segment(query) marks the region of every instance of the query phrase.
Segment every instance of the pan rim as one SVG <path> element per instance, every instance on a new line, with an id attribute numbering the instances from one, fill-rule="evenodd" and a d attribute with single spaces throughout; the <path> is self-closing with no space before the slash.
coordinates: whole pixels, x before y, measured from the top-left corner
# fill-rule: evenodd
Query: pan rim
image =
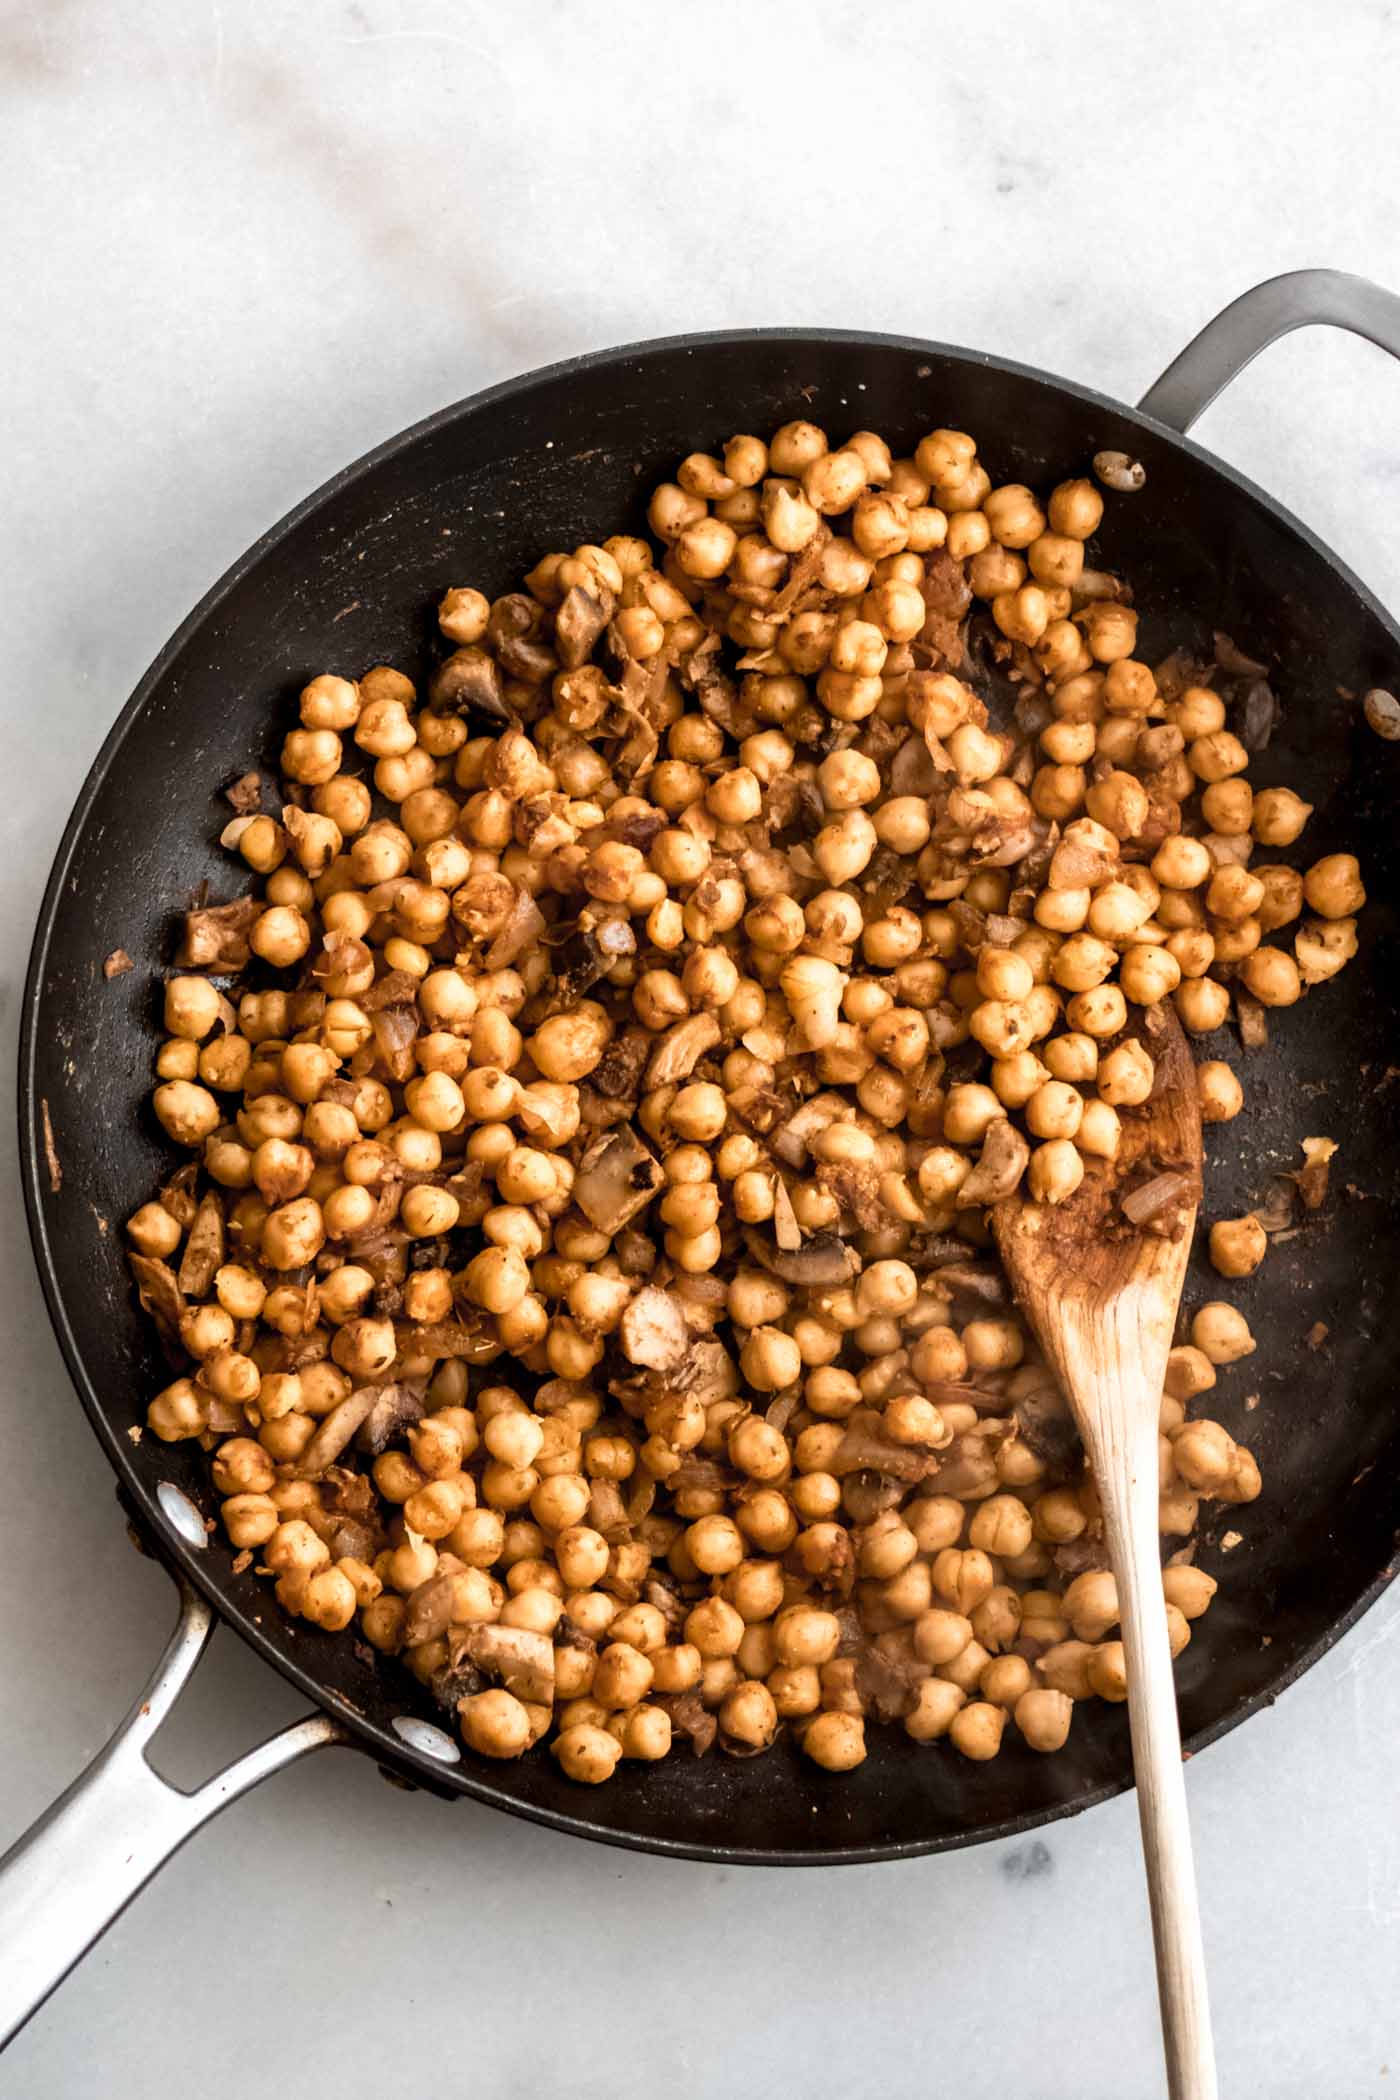
<path id="1" fill-rule="evenodd" d="M 659 1856 L 755 1866 L 829 1866 L 902 1860 L 1017 1836 L 1095 1807 L 1130 1789 L 1130 1779 L 1109 1781 L 1065 1802 L 941 1837 L 793 1850 L 623 1832 L 566 1811 L 519 1800 L 464 1765 L 447 1780 L 441 1765 L 380 1728 L 276 1645 L 225 1594 L 204 1556 L 172 1533 L 107 1416 L 74 1334 L 58 1283 L 45 1208 L 46 1187 L 36 1069 L 40 1008 L 58 905 L 81 834 L 129 730 L 162 677 L 244 577 L 336 496 L 437 431 L 546 384 L 564 382 L 600 367 L 714 348 L 769 343 L 892 349 L 1000 372 L 1050 387 L 1080 408 L 1108 411 L 1176 448 L 1268 512 L 1322 561 L 1375 621 L 1400 656 L 1400 627 L 1366 584 L 1303 521 L 1237 469 L 1173 427 L 1106 393 L 1038 367 L 974 348 L 889 332 L 782 326 L 708 331 L 650 338 L 576 355 L 500 381 L 432 412 L 379 443 L 328 478 L 268 528 L 214 581 L 153 658 L 115 719 L 91 762 L 59 840 L 42 895 L 22 993 L 17 1066 L 20 1174 L 30 1240 L 49 1319 L 84 1411 L 120 1487 L 166 1560 L 196 1588 L 223 1622 L 304 1695 L 333 1717 L 382 1766 L 447 1799 L 467 1798 L 564 1834 Z M 1386 1562 L 1350 1607 L 1264 1688 L 1185 1740 L 1184 1754 L 1194 1756 L 1280 1697 L 1370 1609 L 1395 1576 L 1395 1559 Z"/>

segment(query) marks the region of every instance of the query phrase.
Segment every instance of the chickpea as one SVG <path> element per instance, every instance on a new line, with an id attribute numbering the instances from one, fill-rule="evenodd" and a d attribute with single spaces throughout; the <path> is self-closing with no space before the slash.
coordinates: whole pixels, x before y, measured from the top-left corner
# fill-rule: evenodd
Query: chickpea
<path id="1" fill-rule="evenodd" d="M 1182 971 L 1179 962 L 1164 946 L 1136 945 L 1125 951 L 1119 969 L 1119 982 L 1127 998 L 1142 1006 L 1154 1006 L 1177 989 L 1182 981 Z"/>
<path id="2" fill-rule="evenodd" d="M 126 1231 L 138 1253 L 152 1258 L 166 1259 L 178 1249 L 183 1234 L 179 1222 L 156 1201 L 140 1207 L 127 1222 Z M 254 1309 L 254 1317 L 261 1304 L 261 1293 Z"/>
<path id="3" fill-rule="evenodd" d="M 1312 812 L 1312 805 L 1305 802 L 1290 789 L 1281 787 L 1261 790 L 1254 796 L 1250 822 L 1251 834 L 1261 845 L 1283 847 L 1293 844 L 1301 834 Z"/>
<path id="4" fill-rule="evenodd" d="M 261 1250 L 263 1260 L 268 1266 L 278 1269 L 291 1269 L 303 1267 L 313 1260 L 324 1242 L 325 1229 L 320 1207 L 312 1198 L 304 1196 L 283 1204 L 269 1213 L 263 1232 Z"/>
<path id="5" fill-rule="evenodd" d="M 1121 840 L 1134 838 L 1146 823 L 1150 805 L 1147 791 L 1135 777 L 1125 772 L 1115 771 L 1088 788 L 1085 799 L 1090 816 Z"/>
<path id="6" fill-rule="evenodd" d="M 1068 1737 L 1073 1713 L 1073 1701 L 1065 1692 L 1049 1687 L 1030 1687 L 1018 1697 L 1012 1709 L 1015 1722 L 1028 1746 L 1033 1750 L 1048 1753 L 1062 1748 Z"/>
<path id="7" fill-rule="evenodd" d="M 1048 1074 L 1058 1082 L 1082 1084 L 1093 1080 L 1097 1073 L 1099 1057 L 1098 1046 L 1093 1037 L 1083 1033 L 1069 1032 L 1050 1040 L 1044 1047 L 1043 1056 Z"/>
<path id="8" fill-rule="evenodd" d="M 1007 1714 L 1002 1707 L 986 1701 L 976 1701 L 962 1706 L 952 1717 L 948 1732 L 955 1746 L 964 1756 L 976 1761 L 988 1761 L 999 1753 Z"/>
<path id="9" fill-rule="evenodd" d="M 863 1721 L 859 1715 L 838 1711 L 827 1711 L 815 1715 L 802 1734 L 801 1747 L 805 1755 L 825 1770 L 836 1772 L 851 1770 L 865 1759 L 866 1751 Z"/>
<path id="10" fill-rule="evenodd" d="M 1065 1081 L 1051 1079 L 1040 1086 L 1025 1105 L 1026 1124 L 1032 1135 L 1042 1139 L 1072 1139 L 1077 1133 L 1082 1117 L 1084 1102 L 1076 1088 Z"/>
<path id="11" fill-rule="evenodd" d="M 1001 1119 L 1004 1114 L 1002 1105 L 991 1088 L 971 1083 L 959 1083 L 949 1088 L 944 1111 L 944 1133 L 951 1145 L 970 1145 L 980 1143 L 991 1123 Z"/>
<path id="12" fill-rule="evenodd" d="M 1251 918 L 1264 898 L 1264 884 L 1241 865 L 1227 862 L 1217 868 L 1207 888 L 1205 900 L 1206 908 L 1212 917 L 1236 925 Z"/>
<path id="13" fill-rule="evenodd" d="M 261 1548 L 272 1538 L 279 1527 L 279 1513 L 269 1494 L 248 1491 L 232 1496 L 221 1505 L 221 1518 L 230 1541 L 239 1550 Z"/>
<path id="14" fill-rule="evenodd" d="M 1228 1065 L 1218 1060 L 1210 1060 L 1197 1067 L 1197 1087 L 1202 1119 L 1206 1123 L 1229 1121 L 1238 1113 L 1243 1104 L 1243 1090 L 1237 1077 Z"/>
<path id="15" fill-rule="evenodd" d="M 1118 602 L 1108 600 L 1089 604 L 1081 618 L 1086 644 L 1095 662 L 1106 664 L 1131 655 L 1136 645 L 1137 618 L 1131 608 Z"/>
<path id="16" fill-rule="evenodd" d="M 1073 1140 L 1057 1137 L 1032 1150 L 1028 1168 L 1028 1180 L 1032 1200 L 1053 1207 L 1067 1200 L 1081 1184 L 1084 1174 L 1084 1162 Z"/>
<path id="17" fill-rule="evenodd" d="M 1301 981 L 1309 986 L 1324 982 L 1336 974 L 1357 952 L 1356 920 L 1350 918 L 1334 920 L 1312 919 L 1303 921 L 1295 938 L 1295 952 Z"/>
<path id="18" fill-rule="evenodd" d="M 1256 867 L 1253 871 L 1261 885 L 1263 893 L 1255 913 L 1263 932 L 1268 933 L 1291 923 L 1300 916 L 1304 899 L 1303 878 L 1294 870 L 1282 866 L 1264 865 Z"/>
<path id="19" fill-rule="evenodd" d="M 1195 1314 L 1191 1326 L 1192 1343 L 1214 1366 L 1229 1364 L 1253 1353 L 1256 1345 L 1244 1316 L 1227 1304 L 1217 1301 L 1205 1305 Z"/>
<path id="20" fill-rule="evenodd" d="M 1268 1249 L 1268 1235 L 1253 1215 L 1235 1219 L 1220 1221 L 1211 1227 L 1209 1239 L 1210 1257 L 1218 1272 L 1226 1277 L 1239 1277 L 1251 1274 L 1261 1263 Z"/>
<path id="21" fill-rule="evenodd" d="M 752 1415 L 742 1419 L 728 1437 L 728 1453 L 731 1463 L 750 1477 L 762 1481 L 780 1479 L 786 1475 L 790 1461 L 785 1437 L 762 1417 Z"/>
<path id="22" fill-rule="evenodd" d="M 1126 997 L 1117 985 L 1104 983 L 1076 994 L 1066 1003 L 1065 1016 L 1072 1030 L 1095 1039 L 1105 1039 L 1119 1034 L 1127 1023 Z"/>
<path id="23" fill-rule="evenodd" d="M 981 1670 L 978 1689 L 984 1699 L 1006 1711 L 1011 1711 L 1022 1697 L 1032 1688 L 1033 1680 L 1030 1664 L 1021 1655 L 1004 1654 L 993 1657 Z"/>
<path id="24" fill-rule="evenodd" d="M 1211 1494 L 1227 1481 L 1231 1473 L 1235 1450 L 1234 1442 L 1220 1424 L 1206 1419 L 1185 1424 L 1172 1445 L 1172 1454 L 1177 1471 L 1188 1486 L 1200 1493 Z"/>
<path id="25" fill-rule="evenodd" d="M 1081 541 L 1088 540 L 1097 529 L 1103 514 L 1103 498 L 1092 482 L 1083 478 L 1069 480 L 1058 485 L 1051 495 L 1048 508 L 1050 525 L 1053 532 Z"/>
<path id="26" fill-rule="evenodd" d="M 1012 1320 L 987 1318 L 968 1321 L 962 1332 L 961 1341 L 967 1365 L 972 1371 L 997 1371 L 1012 1368 L 1021 1361 L 1024 1351 L 1024 1340 L 1020 1327 Z"/>
<path id="27" fill-rule="evenodd" d="M 1099 1097 L 1115 1107 L 1140 1105 L 1150 1097 L 1155 1077 L 1153 1059 L 1136 1039 L 1121 1042 L 1101 1060 L 1097 1080 Z"/>
<path id="28" fill-rule="evenodd" d="M 916 1742 L 932 1742 L 947 1734 L 953 1720 L 965 1703 L 966 1695 L 960 1687 L 950 1682 L 935 1678 L 927 1678 L 917 1686 L 914 1706 L 904 1719 L 905 1732 Z"/>
<path id="29" fill-rule="evenodd" d="M 219 1126 L 223 1116 L 213 1094 L 187 1079 L 170 1079 L 155 1089 L 152 1102 L 156 1115 L 168 1135 L 176 1142 L 192 1148 L 201 1145 Z"/>
<path id="30" fill-rule="evenodd" d="M 147 1426 L 164 1441 L 173 1442 L 200 1435 L 207 1429 L 209 1418 L 208 1400 L 189 1379 L 178 1379 L 152 1399 L 147 1410 Z"/>
<path id="31" fill-rule="evenodd" d="M 169 1034 L 195 1043 L 207 1036 L 217 1023 L 223 1003 L 217 988 L 206 978 L 186 976 L 167 980 L 164 993 L 164 1025 Z"/>
<path id="32" fill-rule="evenodd" d="M 621 1741 L 624 1756 L 648 1762 L 659 1761 L 669 1754 L 672 1741 L 672 1724 L 669 1712 L 658 1706 L 643 1704 L 634 1708 L 627 1714 L 623 1727 Z"/>
<path id="33" fill-rule="evenodd" d="M 969 1528 L 969 1541 L 971 1545 L 997 1557 L 1014 1557 L 1026 1551 L 1032 1542 L 1032 1521 L 1024 1503 L 1012 1495 L 996 1495 L 981 1503 L 973 1515 Z"/>
<path id="34" fill-rule="evenodd" d="M 1152 858 L 1150 869 L 1155 880 L 1164 888 L 1187 890 L 1197 888 L 1209 880 L 1212 872 L 1212 864 L 1208 850 L 1201 841 L 1179 834 L 1164 841 Z"/>
<path id="35" fill-rule="evenodd" d="M 1198 780 L 1208 784 L 1226 780 L 1247 770 L 1250 755 L 1231 732 L 1221 729 L 1198 737 L 1188 745 L 1186 755 L 1188 764 Z M 1278 839 L 1269 843 L 1284 843 Z"/>
<path id="36" fill-rule="evenodd" d="M 987 1596 L 994 1585 L 994 1574 L 987 1554 L 977 1549 L 961 1550 L 944 1547 L 935 1557 L 932 1570 L 935 1591 L 960 1614 L 967 1616 Z"/>
<path id="37" fill-rule="evenodd" d="M 760 1392 L 776 1392 L 794 1383 L 802 1371 L 801 1353 L 795 1340 L 780 1329 L 763 1326 L 752 1329 L 739 1356 L 741 1368 L 748 1383 Z"/>
<path id="38" fill-rule="evenodd" d="M 1323 919 L 1338 920 L 1349 918 L 1359 912 L 1367 899 L 1356 856 L 1346 853 L 1336 853 L 1325 857 L 1314 864 L 1304 876 L 1303 893 L 1309 908 Z"/>
<path id="39" fill-rule="evenodd" d="M 764 1683 L 752 1680 L 739 1682 L 727 1695 L 719 1707 L 719 1726 L 724 1735 L 753 1749 L 766 1749 L 776 1734 L 778 1715 L 773 1696 Z"/>
<path id="40" fill-rule="evenodd" d="M 1190 1621 L 1204 1615 L 1218 1588 L 1215 1578 L 1191 1564 L 1166 1567 L 1163 1572 L 1163 1588 L 1166 1601 Z"/>
<path id="41" fill-rule="evenodd" d="M 654 1673 L 651 1661 L 639 1649 L 624 1642 L 614 1641 L 604 1648 L 598 1658 L 593 1678 L 592 1696 L 606 1708 L 634 1707 L 645 1698 L 652 1685 Z"/>
<path id="42" fill-rule="evenodd" d="M 1224 986 L 1209 977 L 1185 979 L 1173 996 L 1177 1012 L 1183 1027 L 1191 1034 L 1211 1033 L 1224 1024 L 1229 1012 L 1229 994 Z"/>
<path id="43" fill-rule="evenodd" d="M 1184 1344 L 1172 1349 L 1167 1358 L 1167 1392 L 1180 1401 L 1191 1401 L 1200 1392 L 1208 1392 L 1215 1383 L 1215 1366 L 1204 1351 L 1191 1344 Z"/>
<path id="44" fill-rule="evenodd" d="M 611 1777 L 622 1754 L 623 1744 L 605 1728 L 577 1722 L 562 1729 L 550 1747 L 567 1777 L 584 1784 L 601 1784 Z"/>
<path id="45" fill-rule="evenodd" d="M 1119 1620 L 1119 1603 L 1116 1582 L 1109 1569 L 1088 1571 L 1072 1580 L 1063 1594 L 1062 1609 L 1077 1638 L 1091 1642 L 1099 1641 Z"/>

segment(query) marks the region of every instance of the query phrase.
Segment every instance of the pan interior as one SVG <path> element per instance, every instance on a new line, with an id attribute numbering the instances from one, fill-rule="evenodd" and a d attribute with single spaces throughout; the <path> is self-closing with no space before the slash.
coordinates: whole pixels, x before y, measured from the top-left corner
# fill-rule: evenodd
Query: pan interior
<path id="1" fill-rule="evenodd" d="M 238 870 L 216 844 L 227 810 L 215 791 L 239 771 L 274 763 L 298 687 L 316 672 L 388 662 L 421 674 L 438 654 L 432 609 L 446 587 L 467 581 L 497 595 L 549 548 L 641 528 L 646 493 L 686 452 L 802 414 L 836 433 L 871 426 L 905 449 L 936 424 L 973 430 L 995 479 L 1052 484 L 1105 447 L 1130 451 L 1148 466 L 1146 489 L 1109 507 L 1098 559 L 1133 579 L 1148 660 L 1179 644 L 1209 652 L 1214 629 L 1270 664 L 1283 724 L 1251 777 L 1293 784 L 1316 804 L 1307 850 L 1358 852 L 1370 893 L 1359 958 L 1339 981 L 1275 1020 L 1268 1048 L 1243 1054 L 1231 1030 L 1208 1043 L 1243 1072 L 1247 1113 L 1208 1132 L 1206 1219 L 1248 1210 L 1314 1133 L 1338 1140 L 1330 1204 L 1245 1283 L 1224 1287 L 1198 1256 L 1186 1302 L 1227 1294 L 1248 1315 L 1259 1354 L 1224 1374 L 1211 1410 L 1258 1453 L 1264 1498 L 1207 1526 L 1200 1558 L 1221 1580 L 1220 1596 L 1178 1667 L 1184 1732 L 1199 1745 L 1272 1697 L 1356 1616 L 1391 1572 L 1400 1463 L 1396 1325 L 1385 1317 L 1400 1192 L 1400 1153 L 1390 1137 L 1400 1101 L 1395 793 L 1400 752 L 1365 729 L 1358 695 L 1400 674 L 1400 637 L 1359 585 L 1268 500 L 1195 449 L 1092 394 L 980 357 L 899 339 L 783 333 L 643 345 L 537 375 L 446 412 L 348 471 L 272 533 L 213 591 L 147 675 L 96 765 L 61 850 L 40 923 L 26 1005 L 21 1108 L 31 1220 L 50 1305 L 75 1381 L 134 1508 L 246 1639 L 355 1728 L 384 1764 L 446 1793 L 465 1792 L 586 1835 L 693 1854 L 795 1862 L 892 1856 L 995 1836 L 1089 1804 L 1130 1781 L 1125 1714 L 1095 1703 L 1078 1713 L 1068 1750 L 1046 1760 L 1013 1743 L 988 1766 L 913 1747 L 897 1729 L 871 1730 L 872 1755 L 855 1774 L 831 1779 L 783 1748 L 757 1761 L 668 1759 L 589 1793 L 562 1779 L 547 1755 L 509 1766 L 436 1763 L 392 1730 L 396 1716 L 435 1717 L 426 1693 L 308 1625 L 288 1620 L 216 1533 L 199 1555 L 172 1534 L 154 1497 L 169 1481 L 214 1513 L 202 1453 L 133 1434 L 166 1374 L 134 1305 L 122 1252 L 122 1223 L 171 1162 L 147 1107 L 159 977 L 146 958 L 168 966 L 176 917 L 205 878 L 215 899 L 238 893 Z M 118 946 L 139 960 L 135 972 L 105 983 L 101 963 Z M 48 1131 L 63 1175 L 50 1187 Z"/>

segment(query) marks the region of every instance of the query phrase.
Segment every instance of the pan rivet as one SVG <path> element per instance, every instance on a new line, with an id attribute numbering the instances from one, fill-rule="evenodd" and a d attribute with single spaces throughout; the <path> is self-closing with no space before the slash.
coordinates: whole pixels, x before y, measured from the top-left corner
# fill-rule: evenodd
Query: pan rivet
<path id="1" fill-rule="evenodd" d="M 460 1748 L 449 1735 L 433 1724 L 412 1716 L 401 1716 L 392 1718 L 391 1726 L 404 1742 L 420 1753 L 444 1763 L 457 1763 L 461 1758 Z"/>
<path id="2" fill-rule="evenodd" d="M 171 1527 L 189 1545 L 198 1550 L 205 1550 L 208 1540 L 203 1519 L 195 1505 L 183 1491 L 170 1482 L 161 1482 L 157 1489 L 157 1499 Z"/>

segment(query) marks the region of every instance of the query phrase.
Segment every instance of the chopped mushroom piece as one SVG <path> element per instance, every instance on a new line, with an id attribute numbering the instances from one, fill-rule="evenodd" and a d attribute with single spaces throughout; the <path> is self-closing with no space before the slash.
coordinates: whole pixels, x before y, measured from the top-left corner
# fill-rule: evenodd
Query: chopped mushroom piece
<path id="1" fill-rule="evenodd" d="M 500 673 L 495 660 L 480 648 L 469 646 L 457 650 L 437 668 L 430 685 L 430 703 L 435 710 L 465 714 L 474 710 L 500 721 L 510 720 L 510 711 L 505 705 Z"/>
<path id="2" fill-rule="evenodd" d="M 680 1021 L 666 1031 L 652 1054 L 646 1069 L 646 1086 L 652 1089 L 689 1077 L 699 1060 L 722 1039 L 721 1026 L 713 1013 L 701 1012 Z"/>
<path id="3" fill-rule="evenodd" d="M 367 1386 L 349 1394 L 321 1421 L 301 1457 L 297 1469 L 298 1477 L 309 1479 L 317 1477 L 338 1460 L 371 1416 L 383 1397 L 380 1388 Z"/>
<path id="4" fill-rule="evenodd" d="M 744 1239 L 748 1252 L 769 1272 L 784 1282 L 810 1288 L 825 1288 L 848 1283 L 859 1272 L 859 1258 L 855 1250 L 833 1233 L 819 1234 L 805 1241 L 799 1249 L 789 1250 L 772 1247 L 755 1229 L 745 1229 Z"/>
<path id="5" fill-rule="evenodd" d="M 191 1225 L 178 1274 L 179 1291 L 187 1298 L 201 1299 L 208 1294 L 215 1276 L 225 1257 L 225 1225 L 223 1205 L 218 1194 L 210 1190 L 200 1201 Z"/>
<path id="6" fill-rule="evenodd" d="M 467 1628 L 461 1644 L 473 1663 L 488 1675 L 498 1677 L 515 1696 L 531 1702 L 550 1703 L 554 1699 L 555 1663 L 553 1644 L 546 1635 L 516 1627 L 485 1624 Z"/>
<path id="7" fill-rule="evenodd" d="M 978 1162 L 958 1189 L 955 1200 L 959 1210 L 985 1205 L 990 1206 L 1011 1196 L 1019 1186 L 1030 1155 L 1029 1145 L 1021 1133 L 1005 1116 L 990 1124 L 984 1137 Z"/>
<path id="8" fill-rule="evenodd" d="M 660 1165 L 631 1130 L 619 1130 L 598 1140 L 581 1160 L 573 1189 L 574 1200 L 593 1226 L 610 1235 L 616 1233 L 651 1202 L 664 1177 Z"/>
<path id="9" fill-rule="evenodd" d="M 382 1387 L 375 1394 L 355 1436 L 356 1448 L 368 1456 L 377 1457 L 412 1426 L 423 1419 L 425 1411 L 421 1395 L 405 1384 L 399 1383 Z"/>
<path id="10" fill-rule="evenodd" d="M 248 936 L 264 910 L 257 896 L 247 896 L 221 906 L 205 906 L 185 914 L 183 938 L 177 951 L 176 962 L 181 969 L 206 969 L 221 973 L 238 971 L 249 963 L 251 955 Z"/>
<path id="11" fill-rule="evenodd" d="M 225 798 L 238 816 L 255 814 L 261 808 L 262 790 L 262 775 L 256 771 L 248 771 L 231 782 L 224 790 Z"/>
<path id="12" fill-rule="evenodd" d="M 637 1293 L 623 1313 L 620 1325 L 620 1336 L 623 1353 L 629 1361 L 659 1372 L 676 1371 L 684 1361 L 691 1344 L 682 1307 L 677 1299 L 664 1289 L 647 1287 Z"/>
<path id="13" fill-rule="evenodd" d="M 560 660 L 566 669 L 576 669 L 587 661 L 612 615 L 611 594 L 605 594 L 601 601 L 576 584 L 567 593 L 555 617 L 555 638 Z"/>

